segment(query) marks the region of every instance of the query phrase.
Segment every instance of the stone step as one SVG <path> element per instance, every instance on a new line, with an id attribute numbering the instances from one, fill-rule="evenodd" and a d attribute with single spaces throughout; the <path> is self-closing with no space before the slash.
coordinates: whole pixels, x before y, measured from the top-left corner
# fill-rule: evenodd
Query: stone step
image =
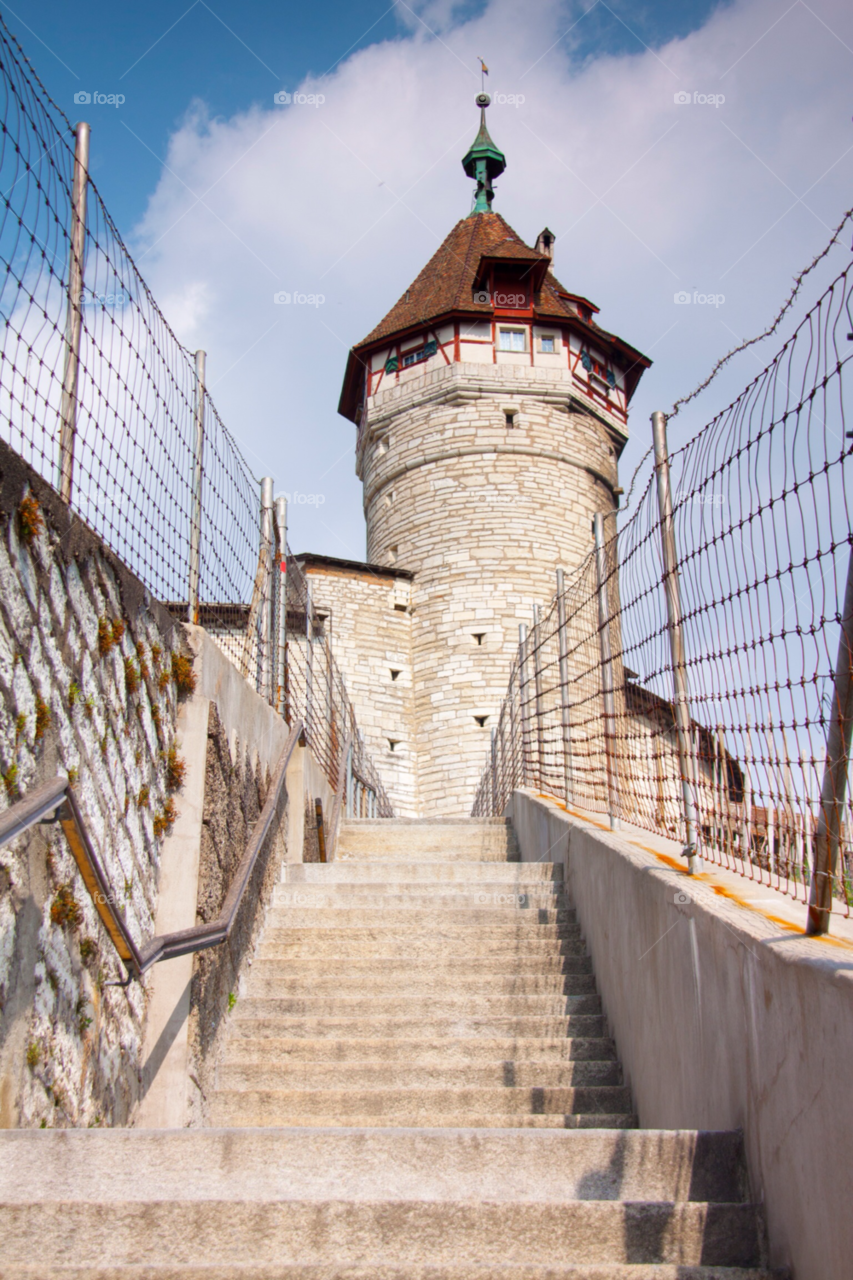
<path id="1" fill-rule="evenodd" d="M 162 1131 L 131 1129 L 0 1130 L 0 1199 L 5 1205 L 50 1202 L 61 1204 L 167 1201 L 257 1202 L 351 1200 L 371 1203 L 403 1201 L 490 1203 L 585 1200 L 744 1203 L 747 1198 L 740 1133 L 633 1129 L 620 1134 L 602 1130 L 526 1132 L 522 1130 L 323 1129 L 309 1133 L 285 1128 L 236 1130 L 208 1128 Z"/>
<path id="2" fill-rule="evenodd" d="M 352 1113 L 393 1118 L 392 1122 L 404 1124 L 422 1115 L 458 1114 L 473 1112 L 506 1117 L 517 1115 L 554 1115 L 631 1113 L 632 1106 L 629 1088 L 623 1085 L 567 1087 L 467 1087 L 392 1086 L 383 1082 L 381 1086 L 366 1088 L 223 1088 L 217 1090 L 215 1107 L 236 1105 L 246 1111 L 265 1116 L 262 1125 L 281 1125 L 289 1122 L 277 1118 L 280 1113 L 321 1118 Z"/>
<path id="3" fill-rule="evenodd" d="M 588 954 L 555 955 L 550 951 L 529 956 L 516 953 L 482 957 L 471 956 L 459 957 L 442 954 L 416 957 L 347 955 L 280 956 L 274 947 L 262 944 L 251 969 L 264 972 L 267 966 L 275 966 L 293 980 L 312 982 L 327 979 L 331 982 L 349 980 L 373 983 L 406 975 L 413 980 L 432 980 L 443 983 L 450 977 L 474 980 L 481 978 L 529 977 L 556 978 L 563 975 L 592 974 L 592 961 Z"/>
<path id="4" fill-rule="evenodd" d="M 237 1001 L 229 1030 L 230 1036 L 321 1039 L 421 1039 L 426 1032 L 435 1041 L 475 1038 L 498 1039 L 529 1037 L 541 1040 L 575 1037 L 591 1038 L 609 1036 L 604 1016 L 575 1015 L 563 1017 L 510 1017 L 463 1015 L 451 1018 L 432 1018 L 426 1026 L 422 1018 L 388 1017 L 321 1018 L 257 1016 L 243 1017 L 243 1001 Z"/>
<path id="5" fill-rule="evenodd" d="M 272 904 L 273 908 L 309 908 L 359 909 L 442 911 L 449 909 L 480 912 L 484 909 L 503 911 L 560 911 L 565 919 L 576 919 L 574 909 L 570 907 L 561 888 L 557 886 L 538 886 L 510 885 L 485 882 L 481 885 L 441 885 L 430 889 L 422 883 L 407 885 L 403 883 L 383 884 L 378 882 L 349 885 L 324 885 L 317 883 L 288 884 L 276 886 Z"/>
<path id="6" fill-rule="evenodd" d="M 478 993 L 491 996 L 536 994 L 575 995 L 596 993 L 593 973 L 546 974 L 456 973 L 449 967 L 428 969 L 420 972 L 396 972 L 387 968 L 336 973 L 321 968 L 310 974 L 294 974 L 286 963 L 276 959 L 260 958 L 253 965 L 248 994 L 255 996 L 276 996 L 336 994 L 348 996 L 369 992 L 371 996 L 391 997 L 451 991 L 468 996 Z"/>
<path id="7" fill-rule="evenodd" d="M 284 1268 L 304 1264 L 393 1266 L 458 1264 L 460 1257 L 474 1259 L 482 1267 L 552 1263 L 555 1258 L 570 1257 L 575 1264 L 662 1262 L 681 1265 L 754 1266 L 761 1264 L 760 1217 L 753 1205 L 579 1200 L 553 1203 L 431 1203 L 420 1200 L 370 1203 L 349 1200 L 258 1202 L 173 1202 L 159 1200 L 76 1204 L 72 1214 L 65 1203 L 0 1204 L 0 1233 L 3 1263 L 32 1265 L 35 1248 L 41 1268 L 67 1264 L 73 1257 L 75 1266 L 102 1266 L 107 1256 L 114 1270 L 144 1260 L 150 1265 L 259 1263 Z"/>
<path id="8" fill-rule="evenodd" d="M 603 1036 L 554 1039 L 498 1039 L 478 1038 L 437 1040 L 396 1038 L 374 1039 L 344 1039 L 278 1038 L 274 1035 L 256 1036 L 251 1035 L 251 1023 L 238 1034 L 233 1035 L 228 1044 L 226 1063 L 303 1063 L 345 1065 L 380 1060 L 387 1065 L 401 1063 L 412 1067 L 486 1064 L 501 1070 L 506 1062 L 515 1066 L 530 1061 L 542 1063 L 566 1063 L 578 1061 L 616 1061 L 615 1042 Z"/>
<path id="9" fill-rule="evenodd" d="M 451 958 L 467 964 L 467 958 L 512 957 L 531 961 L 540 957 L 550 960 L 568 956 L 587 956 L 586 946 L 576 926 L 541 926 L 538 931 L 479 930 L 463 929 L 424 932 L 396 927 L 315 929 L 309 928 L 279 928 L 269 925 L 264 932 L 259 954 L 266 955 L 273 953 L 281 957 L 339 957 L 344 964 L 352 957 Z"/>
<path id="10" fill-rule="evenodd" d="M 575 1131 L 583 1129 L 606 1129 L 635 1130 L 638 1123 L 636 1115 L 623 1112 L 608 1114 L 603 1113 L 553 1114 L 498 1114 L 491 1112 L 421 1113 L 417 1119 L 388 1117 L 381 1114 L 359 1114 L 344 1112 L 338 1118 L 301 1114 L 289 1114 L 282 1118 L 282 1124 L 288 1127 L 322 1129 L 333 1127 L 375 1128 L 381 1130 L 398 1127 L 438 1130 L 443 1128 L 454 1130 L 471 1128 L 500 1130 L 511 1129 L 532 1129 L 548 1131 Z M 264 1128 L 263 1114 L 250 1108 L 219 1112 L 217 1100 L 212 1109 L 212 1123 L 222 1123 L 231 1127 Z M 226 1093 L 223 1097 L 241 1099 L 240 1093 Z"/>
<path id="11" fill-rule="evenodd" d="M 410 1265 L 401 1268 L 393 1264 L 316 1264 L 258 1265 L 253 1263 L 222 1266 L 124 1263 L 121 1275 L 129 1280 L 791 1280 L 789 1272 L 759 1268 L 727 1268 L 713 1266 L 649 1265 L 621 1264 L 561 1265 L 493 1264 L 481 1266 L 474 1262 L 448 1266 Z M 2 1266 L 1 1280 L 115 1280 L 116 1272 L 112 1267 L 21 1266 Z"/>
<path id="12" fill-rule="evenodd" d="M 328 1089 L 352 1090 L 373 1088 L 380 1079 L 384 1088 L 441 1088 L 449 1090 L 495 1088 L 546 1089 L 622 1086 L 621 1066 L 614 1060 L 581 1060 L 562 1063 L 539 1060 L 447 1065 L 389 1062 L 381 1058 L 350 1063 L 313 1061 L 273 1063 L 254 1061 L 238 1062 L 230 1055 L 217 1071 L 217 1088 L 225 1090 Z"/>
<path id="13" fill-rule="evenodd" d="M 455 908 L 380 906 L 366 907 L 271 907 L 267 915 L 268 928 L 293 930 L 310 927 L 314 929 L 371 928 L 392 932 L 399 931 L 427 933 L 435 937 L 449 937 L 455 932 L 468 934 L 480 931 L 485 935 L 515 937 L 539 930 L 542 938 L 581 936 L 572 911 L 541 908 L 507 910 L 499 907 Z"/>
<path id="14" fill-rule="evenodd" d="M 468 865 L 458 862 L 402 862 L 337 861 L 327 864 L 286 864 L 283 870 L 282 883 L 313 883 L 332 884 L 417 882 L 430 885 L 463 883 L 476 884 L 484 881 L 499 884 L 553 884 L 558 887 L 563 885 L 563 867 L 561 863 L 538 863 L 472 862 Z"/>
<path id="15" fill-rule="evenodd" d="M 430 995 L 414 993 L 388 997 L 370 995 L 265 996 L 256 993 L 250 988 L 250 994 L 238 1001 L 235 1020 L 281 1018 L 331 1019 L 365 1017 L 373 1019 L 394 1018 L 431 1024 L 435 1020 L 473 1017 L 510 1019 L 517 1018 L 560 1018 L 575 1015 L 597 1015 L 601 1013 L 600 997 L 595 994 L 572 996 L 538 993 L 492 996 L 475 993 L 468 995 L 451 990 Z"/>

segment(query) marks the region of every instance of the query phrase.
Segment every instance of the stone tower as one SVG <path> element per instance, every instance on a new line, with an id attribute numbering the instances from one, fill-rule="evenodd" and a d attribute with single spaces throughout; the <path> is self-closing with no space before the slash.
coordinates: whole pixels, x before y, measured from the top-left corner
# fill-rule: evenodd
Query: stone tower
<path id="1" fill-rule="evenodd" d="M 369 563 L 411 571 L 412 741 L 408 746 L 417 762 L 417 810 L 424 816 L 456 816 L 469 811 L 518 642 L 518 623 L 530 623 L 533 604 L 547 604 L 555 590 L 555 568 L 571 571 L 591 550 L 593 513 L 614 511 L 618 504 L 618 459 L 627 438 L 627 406 L 649 359 L 597 324 L 595 305 L 563 287 L 552 272 L 553 236 L 546 228 L 531 249 L 492 207 L 493 181 L 505 168 L 505 158 L 489 136 L 485 118 L 488 95 L 481 94 L 481 128 L 462 165 L 478 185 L 473 210 L 453 228 L 431 260 L 384 319 L 349 355 L 339 411 L 358 426 L 356 470 L 363 484 Z"/>

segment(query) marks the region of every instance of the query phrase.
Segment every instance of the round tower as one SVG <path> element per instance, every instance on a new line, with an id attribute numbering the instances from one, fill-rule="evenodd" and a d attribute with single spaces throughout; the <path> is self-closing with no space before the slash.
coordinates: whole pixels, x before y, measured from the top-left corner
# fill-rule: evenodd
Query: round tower
<path id="1" fill-rule="evenodd" d="M 533 604 L 546 605 L 554 593 L 556 568 L 571 571 L 592 549 L 592 514 L 618 506 L 618 458 L 627 439 L 627 405 L 649 360 L 595 322 L 596 306 L 563 287 L 552 272 L 553 236 L 546 228 L 531 249 L 492 207 L 492 180 L 505 170 L 505 158 L 489 136 L 485 118 L 488 95 L 480 94 L 481 128 L 462 165 L 478 185 L 472 212 L 455 226 L 431 260 L 381 323 L 350 354 L 339 410 L 358 425 L 357 471 L 363 482 L 369 562 L 413 570 L 412 605 L 413 753 L 416 759 L 418 809 L 423 817 L 460 816 L 469 813 L 517 646 L 519 623 L 531 623 Z"/>

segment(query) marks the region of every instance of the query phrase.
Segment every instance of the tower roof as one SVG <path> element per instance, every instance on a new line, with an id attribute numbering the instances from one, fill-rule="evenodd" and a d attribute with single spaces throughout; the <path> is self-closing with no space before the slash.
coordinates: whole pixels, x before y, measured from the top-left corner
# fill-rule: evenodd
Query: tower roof
<path id="1" fill-rule="evenodd" d="M 565 289 L 550 269 L 550 257 L 529 247 L 499 213 L 489 212 L 468 216 L 456 224 L 431 259 L 384 318 L 350 353 L 338 412 L 355 421 L 363 358 L 371 348 L 429 327 L 452 316 L 491 319 L 495 312 L 491 300 L 478 300 L 477 287 L 488 266 L 503 262 L 530 272 L 533 295 L 533 319 L 568 322 L 591 338 L 621 352 L 632 368 L 628 376 L 629 397 L 650 360 L 621 339 L 601 328 L 592 318 L 597 309 L 591 302 Z"/>
<path id="2" fill-rule="evenodd" d="M 462 160 L 463 167 L 468 177 L 476 179 L 476 165 L 478 160 L 486 160 L 490 179 L 494 178 L 503 173 L 506 167 L 506 158 L 490 137 L 486 123 L 485 108 L 481 106 L 481 120 L 479 130 L 474 142 Z"/>

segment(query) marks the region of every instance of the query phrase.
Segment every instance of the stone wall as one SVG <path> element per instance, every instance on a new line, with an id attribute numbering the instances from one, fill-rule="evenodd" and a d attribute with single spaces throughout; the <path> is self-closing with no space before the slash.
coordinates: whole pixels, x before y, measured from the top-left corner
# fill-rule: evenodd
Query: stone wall
<path id="1" fill-rule="evenodd" d="M 369 561 L 413 570 L 412 669 L 414 721 L 417 727 L 419 813 L 428 816 L 463 815 L 470 810 L 517 645 L 519 622 L 531 624 L 533 604 L 546 605 L 554 595 L 556 567 L 573 570 L 592 551 L 592 514 L 616 510 L 618 439 L 592 414 L 570 406 L 569 387 L 561 374 L 526 366 L 454 364 L 374 396 L 370 402 L 362 459 Z"/>
<path id="2" fill-rule="evenodd" d="M 357 717 L 367 749 L 381 777 L 397 816 L 408 817 L 417 815 L 417 745 L 413 705 L 411 575 L 363 566 L 338 566 L 310 556 L 303 559 L 316 611 L 326 615 L 325 628 Z"/>
<path id="3" fill-rule="evenodd" d="M 197 923 L 207 923 L 217 918 L 269 791 L 270 772 L 238 739 L 230 743 L 214 702 L 209 705 L 208 738 L 198 883 Z M 241 973 L 252 957 L 283 858 L 287 797 L 285 792 L 274 829 L 267 838 L 230 938 L 225 944 L 196 954 L 193 965 L 189 1035 L 191 1070 L 198 1088 L 200 1119 L 204 1119 L 204 1104 L 212 1093 L 216 1062 L 224 1029 L 224 1019 L 236 1001 Z"/>
<path id="4" fill-rule="evenodd" d="M 743 1129 L 751 1194 L 766 1210 L 772 1267 L 789 1267 L 798 1280 L 848 1280 L 853 1249 L 853 1223 L 847 1174 L 853 1107 L 848 1079 L 853 1050 L 853 942 L 849 929 L 825 940 L 804 937 L 805 907 L 739 877 L 735 888 L 714 870 L 690 878 L 676 867 L 677 845 L 645 834 L 638 839 L 604 831 L 572 817 L 544 798 L 517 790 L 509 810 L 524 860 L 564 862 L 567 888 L 592 959 L 597 985 L 642 1127 L 653 1129 Z M 752 893 L 756 908 L 741 904 L 742 896 Z"/>
<path id="5" fill-rule="evenodd" d="M 182 643 L 167 612 L 15 453 L 0 445 L 0 810 L 35 786 L 65 772 L 72 781 L 94 843 L 136 941 L 152 936 L 161 844 L 181 766 L 174 728 L 178 702 L 171 661 Z M 126 976 L 81 881 L 64 835 L 57 825 L 41 825 L 0 850 L 0 1124 L 6 1127 L 124 1124 L 137 1099 L 145 992 L 137 982 L 124 989 L 111 984 Z"/>

